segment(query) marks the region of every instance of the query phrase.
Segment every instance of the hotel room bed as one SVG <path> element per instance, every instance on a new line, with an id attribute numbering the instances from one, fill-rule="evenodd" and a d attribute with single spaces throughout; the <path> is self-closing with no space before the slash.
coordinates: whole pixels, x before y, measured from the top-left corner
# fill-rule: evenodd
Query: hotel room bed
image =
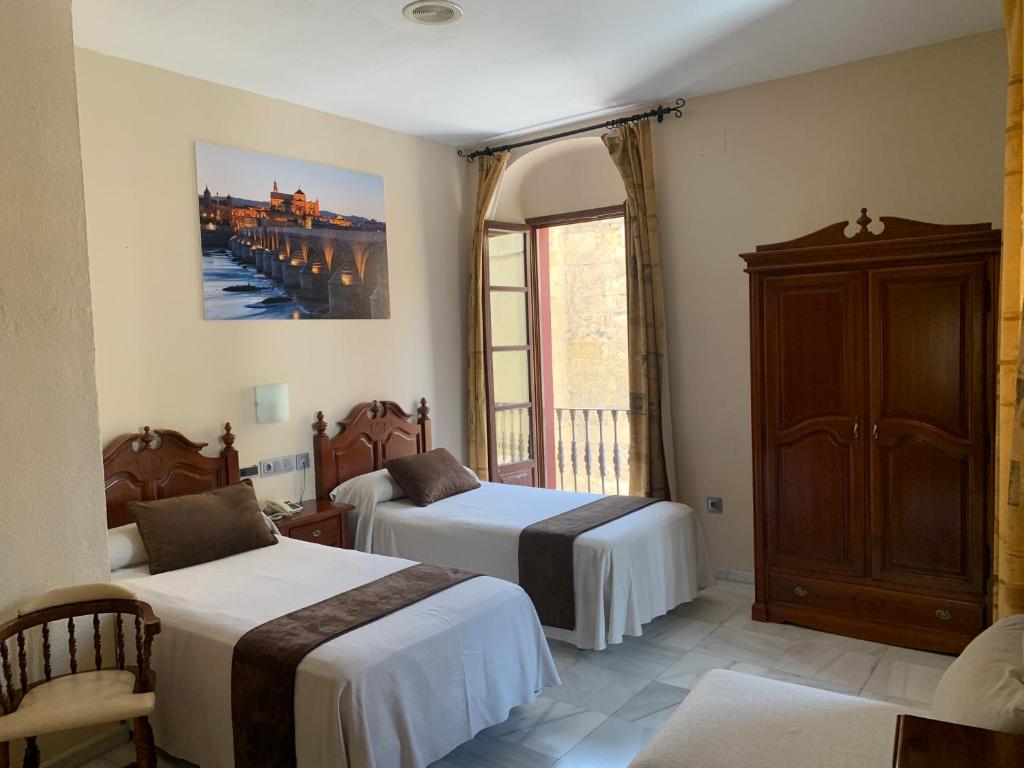
<path id="1" fill-rule="evenodd" d="M 295 672 L 295 751 L 299 767 L 346 766 L 353 768 L 422 768 L 487 727 L 505 720 L 510 709 L 532 700 L 544 687 L 558 684 L 557 671 L 529 598 L 518 586 L 483 576 L 466 580 L 326 642 L 301 660 Z M 247 631 L 287 614 L 411 566 L 412 562 L 281 538 L 276 544 L 152 576 L 142 556 L 128 557 L 111 577 L 151 604 L 163 625 L 152 654 L 157 677 L 157 703 L 153 724 L 159 747 L 207 768 L 234 765 L 232 717 L 232 660 L 236 644 Z M 116 440 L 104 454 L 109 527 L 119 529 L 131 520 L 126 506 L 131 500 L 161 498 L 221 487 L 237 480 L 237 456 L 230 431 L 224 436 L 227 447 L 218 459 L 201 456 L 198 445 L 171 431 L 146 432 Z"/>
<path id="2" fill-rule="evenodd" d="M 622 642 L 625 635 L 641 636 L 643 624 L 696 597 L 699 590 L 713 583 L 714 576 L 706 543 L 697 515 L 685 504 L 658 502 L 581 534 L 573 543 L 573 566 L 576 622 L 572 629 L 545 626 L 545 634 L 585 649 L 604 649 L 607 645 Z M 420 507 L 405 498 L 392 498 L 384 491 L 349 494 L 337 500 L 353 503 L 357 519 L 355 545 L 364 551 L 468 569 L 517 583 L 520 534 L 525 527 L 601 498 L 599 494 L 578 493 L 483 482 L 479 488 Z M 334 438 L 325 436 L 326 424 L 319 418 L 314 445 L 317 495 L 330 496 L 341 482 L 379 471 L 385 459 L 430 450 L 430 423 L 423 406 L 417 425 L 394 402 L 386 401 L 357 405 Z"/>
<path id="3" fill-rule="evenodd" d="M 519 588 L 497 579 L 476 578 L 457 585 L 331 641 L 309 654 L 297 668 L 295 698 L 297 759 L 300 766 L 342 766 L 388 768 L 418 768 L 440 758 L 484 728 L 506 720 L 510 708 L 532 700 L 540 690 L 559 681 L 530 602 Z M 254 550 L 204 564 L 151 576 L 145 564 L 116 571 L 111 578 L 151 604 L 162 623 L 162 633 L 154 648 L 153 666 L 158 676 L 158 703 L 153 722 L 157 743 L 168 752 L 207 768 L 234 765 L 231 717 L 231 667 L 233 648 L 240 637 L 255 626 L 408 566 L 411 562 L 281 538 L 277 546 Z"/>

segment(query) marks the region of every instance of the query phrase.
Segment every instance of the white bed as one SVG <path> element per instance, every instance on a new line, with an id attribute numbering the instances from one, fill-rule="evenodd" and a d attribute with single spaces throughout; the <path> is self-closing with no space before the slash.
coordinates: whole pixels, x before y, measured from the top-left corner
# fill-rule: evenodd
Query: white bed
<path id="1" fill-rule="evenodd" d="M 295 696 L 297 757 L 299 767 L 422 768 L 489 726 L 505 720 L 510 709 L 532 700 L 541 689 L 560 682 L 531 602 L 519 587 L 500 580 L 483 577 L 467 581 L 326 643 L 307 656 L 298 667 Z M 151 604 L 163 625 L 154 647 L 153 665 L 157 675 L 157 708 L 153 721 L 157 742 L 166 751 L 208 768 L 233 766 L 230 685 L 232 652 L 237 639 L 253 627 L 411 565 L 407 560 L 388 558 L 281 538 L 278 544 L 180 570 L 150 576 L 146 564 L 116 570 L 111 577 Z"/>
<path id="2" fill-rule="evenodd" d="M 686 505 L 661 501 L 582 534 L 573 542 L 576 620 L 575 631 L 545 627 L 547 636 L 571 642 L 581 648 L 601 650 L 628 635 L 642 635 L 642 625 L 697 596 L 698 591 L 715 581 L 708 550 L 697 515 Z M 362 551 L 463 568 L 517 583 L 519 532 L 527 526 L 600 498 L 600 494 L 578 493 L 483 482 L 479 488 L 421 507 L 381 491 L 381 482 L 369 491 L 350 480 L 343 490 L 334 489 L 333 499 L 354 504 L 357 517 L 355 546 Z"/>

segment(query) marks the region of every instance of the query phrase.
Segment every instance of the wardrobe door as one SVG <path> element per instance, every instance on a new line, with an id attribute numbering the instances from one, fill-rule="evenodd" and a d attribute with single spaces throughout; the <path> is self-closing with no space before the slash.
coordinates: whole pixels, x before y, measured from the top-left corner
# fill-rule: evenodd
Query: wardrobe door
<path id="1" fill-rule="evenodd" d="M 815 275 L 769 277 L 764 280 L 764 407 L 765 429 L 764 504 L 766 553 L 770 567 L 809 573 L 860 575 L 864 573 L 864 454 L 862 434 L 864 405 L 864 272 L 855 271 Z"/>
<path id="2" fill-rule="evenodd" d="M 981 594 L 984 586 L 986 408 L 985 385 L 985 265 L 970 263 L 870 271 L 869 277 L 871 417 L 871 569 L 874 579 L 911 586 Z"/>

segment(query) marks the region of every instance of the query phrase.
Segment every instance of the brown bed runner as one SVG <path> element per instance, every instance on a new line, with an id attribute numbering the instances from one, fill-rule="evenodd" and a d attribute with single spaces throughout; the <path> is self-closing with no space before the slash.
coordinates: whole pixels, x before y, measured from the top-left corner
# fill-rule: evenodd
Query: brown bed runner
<path id="1" fill-rule="evenodd" d="M 287 768 L 296 765 L 294 700 L 296 669 L 305 656 L 326 642 L 478 575 L 455 568 L 417 564 L 265 623 L 249 631 L 234 646 L 231 677 L 231 698 L 235 764 L 237 768 Z"/>
<path id="2" fill-rule="evenodd" d="M 575 629 L 575 610 L 573 548 L 575 538 L 588 531 L 660 501 L 652 498 L 621 496 L 607 496 L 526 527 L 520 534 L 518 555 L 519 583 L 532 600 L 543 625 L 570 630 Z"/>

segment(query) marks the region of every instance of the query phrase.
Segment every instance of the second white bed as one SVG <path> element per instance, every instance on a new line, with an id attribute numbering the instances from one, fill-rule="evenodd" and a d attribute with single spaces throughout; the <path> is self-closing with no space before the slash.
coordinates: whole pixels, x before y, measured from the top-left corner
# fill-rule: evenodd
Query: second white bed
<path id="1" fill-rule="evenodd" d="M 696 597 L 699 590 L 713 583 L 714 577 L 706 542 L 695 512 L 685 504 L 659 502 L 580 535 L 574 542 L 574 569 L 576 621 L 575 631 L 545 627 L 547 636 L 571 642 L 580 648 L 601 650 L 628 635 L 641 636 L 643 624 Z M 355 504 L 358 517 L 356 547 L 368 552 L 463 568 L 518 583 L 519 536 L 524 527 L 600 498 L 599 494 L 578 493 L 483 482 L 479 488 L 419 508 L 406 498 L 378 501 L 383 495 L 353 493 L 337 500 Z"/>

